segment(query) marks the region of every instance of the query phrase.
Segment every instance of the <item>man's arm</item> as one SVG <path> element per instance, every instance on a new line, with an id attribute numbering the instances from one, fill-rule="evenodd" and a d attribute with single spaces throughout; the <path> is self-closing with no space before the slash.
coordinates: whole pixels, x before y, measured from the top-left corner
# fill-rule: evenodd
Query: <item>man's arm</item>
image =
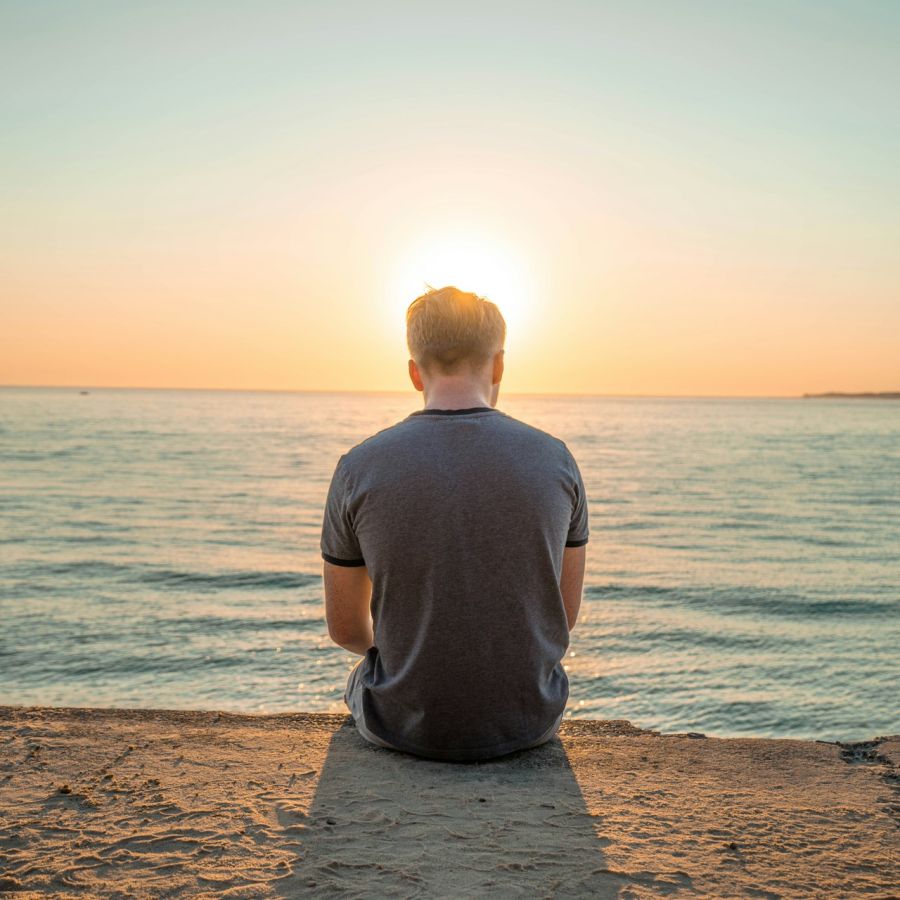
<path id="1" fill-rule="evenodd" d="M 329 635 L 336 644 L 353 653 L 364 656 L 368 648 L 375 644 L 370 609 L 372 584 L 366 566 L 340 566 L 325 561 L 323 575 L 327 624 Z"/>
<path id="2" fill-rule="evenodd" d="M 586 556 L 586 544 L 578 547 L 564 547 L 562 571 L 560 582 L 561 591 L 563 598 L 570 632 L 574 628 L 580 607 L 582 598 Z"/>

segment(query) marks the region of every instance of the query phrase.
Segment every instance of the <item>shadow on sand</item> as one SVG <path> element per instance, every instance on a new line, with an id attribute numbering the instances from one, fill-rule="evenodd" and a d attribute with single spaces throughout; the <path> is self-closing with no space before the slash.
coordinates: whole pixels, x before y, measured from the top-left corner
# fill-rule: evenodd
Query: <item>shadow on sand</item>
<path id="1" fill-rule="evenodd" d="M 331 739 L 313 803 L 302 825 L 294 813 L 279 812 L 282 827 L 302 833 L 302 851 L 291 875 L 280 880 L 280 893 L 292 897 L 309 893 L 325 896 L 618 896 L 618 887 L 611 886 L 598 837 L 559 736 L 541 746 L 484 762 L 464 763 L 433 761 L 371 745 L 359 735 L 349 715 Z"/>

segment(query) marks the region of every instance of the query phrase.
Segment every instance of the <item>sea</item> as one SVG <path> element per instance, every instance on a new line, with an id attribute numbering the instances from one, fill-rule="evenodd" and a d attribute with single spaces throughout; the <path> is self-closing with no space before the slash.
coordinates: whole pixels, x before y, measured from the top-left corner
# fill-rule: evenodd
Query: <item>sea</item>
<path id="1" fill-rule="evenodd" d="M 583 604 L 564 661 L 571 688 L 566 717 L 620 719 L 659 731 L 851 741 L 900 732 L 900 403 L 882 400 L 671 398 L 501 394 L 498 409 L 564 439 L 579 464 L 588 492 L 591 529 Z M 348 673 L 359 658 L 330 643 L 325 626 L 319 540 L 325 494 L 337 459 L 346 449 L 422 407 L 421 394 L 407 393 L 250 392 L 2 387 L 0 398 L 0 705 L 209 709 L 255 713 L 290 711 L 347 712 L 342 699 Z"/>

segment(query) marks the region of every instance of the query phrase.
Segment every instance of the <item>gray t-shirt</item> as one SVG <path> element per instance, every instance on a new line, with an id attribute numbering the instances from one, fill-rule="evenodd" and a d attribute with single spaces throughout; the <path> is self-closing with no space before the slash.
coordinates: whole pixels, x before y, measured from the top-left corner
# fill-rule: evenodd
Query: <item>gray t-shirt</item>
<path id="1" fill-rule="evenodd" d="M 370 732 L 403 751 L 440 759 L 481 759 L 524 748 L 546 732 L 567 705 L 569 683 L 561 662 L 570 641 L 560 582 L 564 546 L 583 546 L 589 538 L 587 500 L 579 468 L 564 441 L 489 406 L 458 410 L 420 410 L 353 447 L 339 459 L 328 491 L 321 540 L 322 557 L 337 565 L 366 565 L 373 584 L 371 606 L 375 636 L 361 669 L 363 721 Z"/>

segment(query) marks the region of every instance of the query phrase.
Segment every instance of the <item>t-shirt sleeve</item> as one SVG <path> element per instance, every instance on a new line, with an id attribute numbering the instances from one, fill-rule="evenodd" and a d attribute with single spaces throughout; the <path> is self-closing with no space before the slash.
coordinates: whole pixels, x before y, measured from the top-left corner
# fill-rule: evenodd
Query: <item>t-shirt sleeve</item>
<path id="1" fill-rule="evenodd" d="M 332 477 L 327 496 L 324 513 L 320 546 L 323 559 L 332 564 L 343 566 L 364 566 L 365 561 L 348 512 L 348 494 L 343 464 L 343 455 L 339 460 Z"/>
<path id="2" fill-rule="evenodd" d="M 588 543 L 589 537 L 588 507 L 585 486 L 578 465 L 570 454 L 572 468 L 575 481 L 575 499 L 565 547 L 579 547 Z"/>

